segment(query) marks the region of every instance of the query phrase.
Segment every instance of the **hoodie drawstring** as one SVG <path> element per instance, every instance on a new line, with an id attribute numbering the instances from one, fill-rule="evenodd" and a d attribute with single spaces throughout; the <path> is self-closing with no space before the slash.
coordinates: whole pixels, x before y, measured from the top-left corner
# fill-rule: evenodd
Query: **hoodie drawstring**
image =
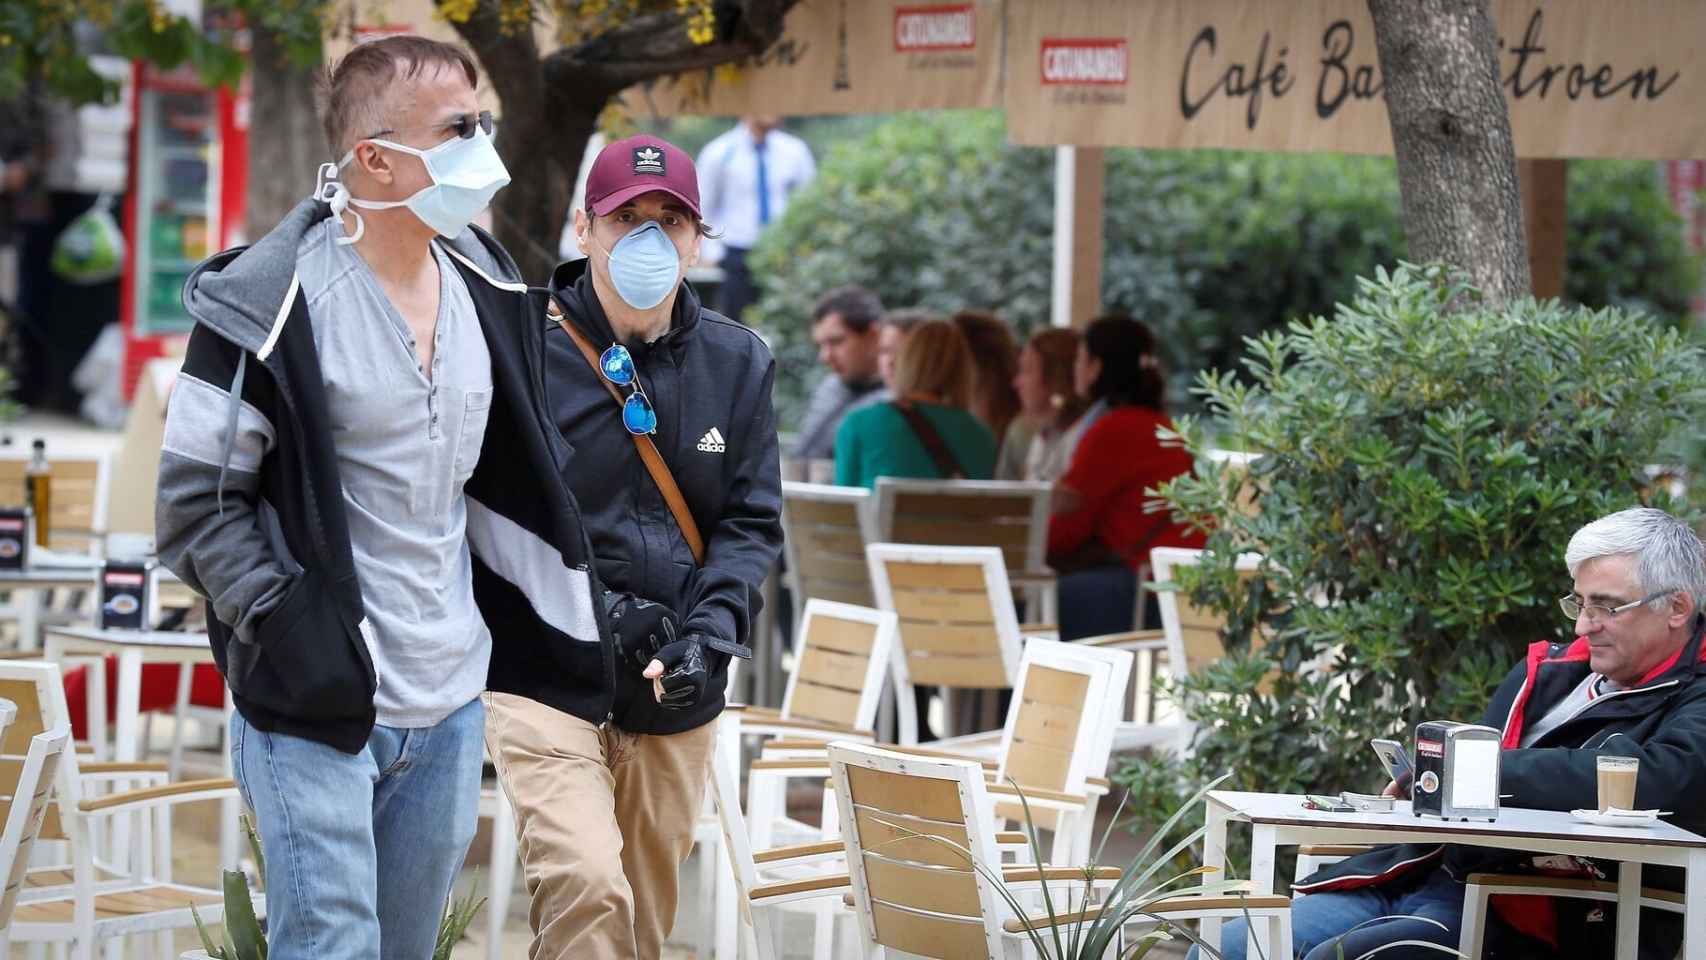
<path id="1" fill-rule="evenodd" d="M 242 400 L 242 391 L 246 375 L 247 351 L 239 351 L 239 361 L 231 384 L 229 412 L 224 437 L 224 442 L 216 491 L 216 502 L 220 518 L 223 519 L 223 492 L 227 471 L 234 449 L 238 421 Z"/>

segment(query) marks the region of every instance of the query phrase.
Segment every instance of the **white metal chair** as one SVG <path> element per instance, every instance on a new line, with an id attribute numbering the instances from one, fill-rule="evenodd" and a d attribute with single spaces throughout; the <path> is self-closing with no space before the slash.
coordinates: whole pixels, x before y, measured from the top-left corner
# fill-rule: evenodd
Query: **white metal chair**
<path id="1" fill-rule="evenodd" d="M 822 599 L 868 607 L 874 604 L 864 550 L 871 531 L 871 494 L 866 488 L 792 482 L 783 482 L 782 519 L 788 583 L 796 604 L 803 606 L 808 599 Z"/>
<path id="2" fill-rule="evenodd" d="M 1482 954 L 1489 897 L 1495 895 L 1540 896 L 1573 899 L 1583 899 L 1615 904 L 1618 899 L 1617 882 L 1566 877 L 1484 873 L 1471 873 L 1465 883 L 1464 910 L 1458 952 L 1471 960 L 1479 960 Z M 1686 911 L 1683 893 L 1643 886 L 1640 898 L 1640 907 L 1680 915 Z M 1626 922 L 1619 916 L 1618 923 Z"/>
<path id="3" fill-rule="evenodd" d="M 1046 931 L 1056 925 L 1047 916 L 1020 916 L 973 865 L 998 874 L 1023 904 L 1047 883 L 1062 925 L 1092 922 L 1096 914 L 1079 899 L 1089 875 L 1092 887 L 1102 891 L 1118 880 L 1120 870 L 1105 866 L 1002 866 L 989 823 L 995 798 L 990 795 L 980 767 L 975 761 L 934 759 L 863 744 L 831 744 L 829 754 L 840 810 L 853 899 L 860 921 L 865 957 L 877 958 L 893 950 L 930 957 L 1034 958 L 1035 954 L 1027 931 Z M 1248 915 L 1267 926 L 1270 957 L 1290 956 L 1289 899 L 1281 896 L 1209 896 L 1184 893 L 1152 904 L 1149 913 L 1176 920 Z"/>
<path id="4" fill-rule="evenodd" d="M 4 877 L 4 890 L 0 894 L 0 956 L 8 955 L 9 932 L 19 895 L 24 888 L 32 851 L 47 814 L 50 792 L 70 740 L 70 726 L 63 725 L 31 736 L 21 764 L 5 764 L 4 788 L 6 808 L 4 828 L 0 833 L 0 877 Z M 9 728 L 17 715 L 16 706 L 4 701 L 0 717 Z"/>
<path id="5" fill-rule="evenodd" d="M 746 706 L 729 712 L 740 714 L 742 734 L 784 738 L 784 742 L 820 751 L 829 739 L 870 740 L 896 642 L 897 616 L 892 612 L 814 599 L 807 602 L 800 629 L 799 655 L 779 713 Z M 819 830 L 787 818 L 784 803 L 789 774 L 750 778 L 747 809 L 755 844 L 766 847 L 778 840 L 778 827 L 789 841 L 819 836 Z"/>
<path id="6" fill-rule="evenodd" d="M 1047 534 L 1053 485 L 1038 482 L 902 479 L 879 477 L 875 490 L 875 522 L 872 539 L 880 542 L 952 546 L 995 546 L 1002 550 L 1011 587 L 1023 590 L 1029 602 L 1026 616 L 1033 622 L 1056 622 L 1056 588 L 1054 572 L 1046 566 Z"/>
<path id="7" fill-rule="evenodd" d="M 1019 663 L 1020 631 L 1012 600 L 1002 549 L 990 546 L 963 547 L 879 543 L 867 545 L 866 553 L 879 609 L 895 612 L 899 619 L 899 647 L 892 661 L 900 744 L 917 744 L 919 720 L 914 700 L 914 685 L 932 685 L 945 689 L 1010 689 L 1016 680 Z"/>
<path id="8" fill-rule="evenodd" d="M 843 844 L 834 840 L 755 852 L 740 810 L 738 768 L 742 734 L 740 714 L 726 714 L 720 718 L 717 743 L 713 756 L 710 789 L 734 881 L 732 898 L 719 897 L 716 911 L 719 918 L 732 909 L 736 914 L 741 950 L 745 957 L 768 960 L 779 955 L 776 946 L 780 926 L 770 911 L 791 907 L 815 914 L 814 957 L 829 958 L 835 917 L 846 914 L 839 897 L 849 885 L 842 862 Z"/>
<path id="9" fill-rule="evenodd" d="M 1108 788 L 1104 778 L 1112 745 L 1110 717 L 1116 716 L 1130 669 L 1130 653 L 1085 648 L 1075 644 L 1035 639 L 1026 644 L 1017 686 L 992 759 L 949 752 L 952 741 L 926 747 L 896 746 L 894 752 L 945 759 L 969 759 L 981 763 L 991 781 L 988 791 L 996 804 L 992 811 L 998 827 L 1008 823 L 1023 828 L 1027 805 L 1036 828 L 1052 832 L 1049 858 L 1056 862 L 1076 862 L 1088 857 L 1096 807 Z M 748 776 L 754 785 L 771 776 L 806 777 L 827 775 L 827 756 L 821 743 L 772 741 L 762 758 L 751 765 Z M 833 810 L 826 813 L 826 829 L 832 825 Z"/>
<path id="10" fill-rule="evenodd" d="M 56 552 L 86 554 L 98 552 L 107 517 L 108 489 L 111 481 L 110 458 L 103 454 L 58 454 L 49 457 L 52 479 L 51 516 L 36 520 L 59 532 L 49 538 L 49 549 Z M 11 592 L 8 614 L 16 621 L 20 650 L 40 649 L 43 622 L 70 623 L 75 611 L 49 609 L 49 591 L 16 587 Z M 9 450 L 0 454 L 0 504 L 25 504 L 25 471 L 30 456 L 26 450 Z"/>
<path id="11" fill-rule="evenodd" d="M 1167 674 L 1178 679 L 1223 656 L 1225 652 L 1221 632 L 1226 619 L 1217 612 L 1194 606 L 1175 589 L 1163 586 L 1155 592 L 1161 615 Z M 1171 704 L 1156 704 L 1147 689 L 1139 693 L 1140 702 L 1150 704 L 1134 723 L 1126 724 L 1116 733 L 1117 749 L 1153 747 L 1183 751 L 1187 749 L 1195 729 Z M 1178 567 L 1200 563 L 1202 550 L 1158 546 L 1150 551 L 1150 567 L 1158 584 L 1172 584 Z M 1260 554 L 1246 553 L 1237 558 L 1237 568 L 1243 576 L 1253 574 L 1263 560 Z M 1258 636 L 1254 643 L 1259 647 L 1264 639 Z"/>
<path id="12" fill-rule="evenodd" d="M 180 803 L 236 799 L 237 787 L 229 778 L 166 784 L 159 764 L 104 764 L 91 776 L 81 769 L 74 751 L 62 753 L 52 806 L 46 812 L 39 837 L 69 841 L 71 861 L 67 868 L 29 870 L 9 931 L 13 942 L 68 943 L 73 960 L 92 960 L 101 941 L 116 937 L 152 933 L 158 934 L 158 949 L 169 955 L 171 930 L 193 926 L 190 909 L 193 904 L 210 923 L 223 918 L 222 893 L 217 887 L 197 887 L 172 881 L 171 809 Z M 0 660 L 0 695 L 18 706 L 18 719 L 0 740 L 0 770 L 19 764 L 16 751 L 23 741 L 49 729 L 70 728 L 58 666 L 42 661 Z M 116 817 L 130 817 L 133 846 L 113 865 L 102 864 L 95 858 L 97 825 Z M 152 781 L 158 785 L 100 795 L 95 785 L 102 779 L 119 782 Z M 256 897 L 257 911 L 264 911 L 264 898 Z"/>

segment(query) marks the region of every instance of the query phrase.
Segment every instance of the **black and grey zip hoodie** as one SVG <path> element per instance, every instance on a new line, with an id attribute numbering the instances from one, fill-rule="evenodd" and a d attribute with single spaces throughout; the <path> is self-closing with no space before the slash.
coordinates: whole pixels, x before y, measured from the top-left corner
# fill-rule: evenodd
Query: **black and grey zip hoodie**
<path id="1" fill-rule="evenodd" d="M 214 657 L 244 718 L 258 729 L 305 737 L 353 754 L 364 748 L 374 723 L 375 677 L 360 583 L 355 570 L 325 392 L 311 324 L 295 272 L 298 242 L 331 213 L 327 203 L 305 200 L 256 244 L 219 253 L 198 266 L 186 283 L 183 302 L 197 324 L 168 407 L 155 523 L 162 562 L 209 601 L 209 634 Z M 480 462 L 466 485 L 468 538 L 476 559 L 475 598 L 493 636 L 492 688 L 520 694 L 590 719 L 609 714 L 615 664 L 580 512 L 563 478 L 568 451 L 539 400 L 545 290 L 526 287 L 508 254 L 485 232 L 473 227 L 446 245 L 472 298 L 490 352 L 494 395 Z"/>

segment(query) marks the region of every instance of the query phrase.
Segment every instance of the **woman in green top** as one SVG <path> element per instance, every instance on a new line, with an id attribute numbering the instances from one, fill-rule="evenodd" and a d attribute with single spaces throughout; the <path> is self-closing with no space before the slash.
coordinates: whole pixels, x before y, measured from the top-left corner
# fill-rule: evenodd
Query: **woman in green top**
<path id="1" fill-rule="evenodd" d="M 951 321 L 929 320 L 915 326 L 897 355 L 892 386 L 895 401 L 876 404 L 849 414 L 838 429 L 835 444 L 835 484 L 873 488 L 879 476 L 934 479 L 990 479 L 998 446 L 992 432 L 967 410 L 973 376 L 972 358 L 964 337 Z"/>

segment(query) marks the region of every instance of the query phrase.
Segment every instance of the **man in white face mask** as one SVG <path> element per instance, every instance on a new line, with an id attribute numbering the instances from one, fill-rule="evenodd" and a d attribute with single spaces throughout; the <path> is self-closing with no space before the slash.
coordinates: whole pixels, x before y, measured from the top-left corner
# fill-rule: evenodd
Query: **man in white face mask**
<path id="1" fill-rule="evenodd" d="M 553 583 L 556 636 L 525 651 L 533 658 L 600 640 L 587 570 L 590 551 L 528 387 L 544 333 L 520 319 L 537 306 L 502 247 L 470 223 L 509 179 L 492 142 L 494 123 L 477 102 L 473 60 L 457 46 L 401 35 L 358 46 L 330 72 L 322 103 L 333 163 L 323 166 L 317 191 L 251 248 L 223 252 L 198 268 L 185 287 L 185 304 L 198 321 L 168 414 L 156 526 L 162 560 L 210 601 L 210 639 L 238 709 L 231 726 L 232 761 L 266 851 L 270 956 L 278 960 L 428 960 L 449 891 L 476 827 L 486 682 L 494 645 L 474 580 Z"/>
<path id="2" fill-rule="evenodd" d="M 684 273 L 696 263 L 707 228 L 701 219 L 699 185 L 691 157 L 664 140 L 642 135 L 605 146 L 588 173 L 585 208 L 575 211 L 576 238 L 589 259 L 559 265 L 549 291 L 559 314 L 545 323 L 542 404 L 563 444 L 563 469 L 592 544 L 608 644 L 603 650 L 584 645 L 582 661 L 558 672 L 513 670 L 511 661 L 494 655 L 488 702 L 488 748 L 515 809 L 530 894 L 534 960 L 656 960 L 676 914 L 678 868 L 689 852 L 706 782 L 707 764 L 731 657 L 746 657 L 764 578 L 775 564 L 781 541 L 778 445 L 771 395 L 776 364 L 753 331 L 704 308 Z M 556 587 L 547 581 L 496 628 L 494 642 L 522 647 L 549 642 L 554 630 L 536 611 L 547 609 Z"/>

